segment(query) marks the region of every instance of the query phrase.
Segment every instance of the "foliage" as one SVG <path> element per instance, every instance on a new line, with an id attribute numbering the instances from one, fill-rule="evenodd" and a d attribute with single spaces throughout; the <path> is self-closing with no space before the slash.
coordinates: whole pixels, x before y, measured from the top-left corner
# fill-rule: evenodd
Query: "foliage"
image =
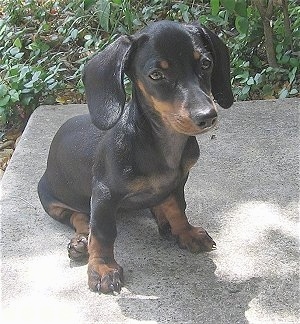
<path id="1" fill-rule="evenodd" d="M 281 6 L 274 7 L 273 18 L 270 23 L 273 29 L 273 45 L 276 55 L 276 67 L 271 67 L 267 57 L 262 20 L 256 7 L 252 5 L 248 5 L 246 0 L 211 0 L 211 4 L 212 12 L 218 17 L 222 17 L 223 29 L 223 34 L 230 34 L 227 43 L 231 49 L 232 63 L 233 88 L 235 96 L 238 100 L 253 99 L 283 98 L 299 94 L 299 88 L 300 50 L 299 46 L 300 30 L 300 7 L 296 1 L 290 1 L 289 12 L 289 16 L 291 23 L 292 39 L 289 39 L 286 34 L 286 29 L 283 23 L 284 19 Z M 282 0 L 276 0 L 277 3 L 282 5 Z M 218 6 L 223 3 L 222 9 Z M 235 29 L 231 29 L 234 25 Z"/>
<path id="2" fill-rule="evenodd" d="M 39 104 L 68 103 L 84 102 L 84 92 L 81 75 L 84 64 L 89 56 L 96 51 L 100 50 L 113 40 L 117 34 L 124 33 L 131 34 L 151 21 L 166 19 L 189 22 L 197 20 L 211 28 L 224 39 L 230 48 L 232 60 L 232 83 L 236 99 L 241 100 L 249 99 L 282 98 L 299 94 L 299 43 L 295 41 L 300 38 L 300 7 L 295 0 L 289 2 L 289 11 L 292 34 L 292 44 L 288 43 L 284 30 L 282 13 L 278 6 L 273 17 L 272 24 L 274 35 L 274 45 L 278 68 L 271 68 L 268 64 L 264 47 L 263 28 L 259 14 L 256 8 L 245 0 L 176 1 L 162 0 L 133 1 L 127 0 L 17 0 L 13 1 L 3 0 L 2 8 L 0 4 L 0 128 L 21 121 L 25 121 Z"/>

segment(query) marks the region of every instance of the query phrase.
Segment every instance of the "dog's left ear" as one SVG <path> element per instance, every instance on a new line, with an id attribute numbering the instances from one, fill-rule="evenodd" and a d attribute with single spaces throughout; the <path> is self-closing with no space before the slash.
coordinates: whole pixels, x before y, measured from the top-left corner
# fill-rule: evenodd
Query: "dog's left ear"
<path id="1" fill-rule="evenodd" d="M 132 43 L 131 39 L 126 36 L 120 36 L 118 39 L 108 46 L 101 52 L 91 58 L 84 68 L 83 77 L 88 107 L 93 124 L 101 130 L 106 130 L 112 128 L 119 119 L 122 114 L 126 98 L 123 81 L 125 64 L 127 60 Z"/>
<path id="2" fill-rule="evenodd" d="M 211 80 L 212 93 L 215 99 L 220 106 L 224 108 L 229 108 L 233 103 L 233 95 L 231 87 L 230 76 L 230 61 L 229 52 L 227 47 L 217 35 L 205 27 L 195 23 L 195 24 L 186 25 L 189 32 L 195 37 L 200 36 L 201 40 L 204 41 L 204 44 L 211 53 L 213 57 L 214 63 Z"/>

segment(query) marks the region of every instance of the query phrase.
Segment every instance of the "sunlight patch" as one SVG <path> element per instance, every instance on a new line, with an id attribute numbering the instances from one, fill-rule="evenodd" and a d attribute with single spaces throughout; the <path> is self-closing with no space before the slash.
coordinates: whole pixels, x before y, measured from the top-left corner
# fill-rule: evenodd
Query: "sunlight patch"
<path id="1" fill-rule="evenodd" d="M 227 216 L 221 217 L 229 221 L 224 226 L 217 238 L 217 249 L 213 254 L 213 259 L 217 267 L 215 274 L 219 277 L 225 278 L 229 280 L 245 280 L 254 277 L 266 276 L 266 272 L 272 275 L 283 275 L 288 273 L 291 268 L 291 262 L 295 262 L 293 255 L 288 255 L 292 243 L 296 244 L 298 237 L 298 225 L 296 221 L 289 220 L 282 210 L 276 205 L 258 201 L 256 202 L 249 202 L 241 205 L 229 212 Z M 272 264 L 275 257 L 279 262 Z"/>

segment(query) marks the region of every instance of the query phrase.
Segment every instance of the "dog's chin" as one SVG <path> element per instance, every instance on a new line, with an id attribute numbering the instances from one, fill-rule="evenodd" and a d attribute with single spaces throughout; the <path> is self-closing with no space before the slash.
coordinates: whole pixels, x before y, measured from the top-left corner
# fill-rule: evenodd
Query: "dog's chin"
<path id="1" fill-rule="evenodd" d="M 207 132 L 214 128 L 215 125 L 213 125 L 209 127 L 202 128 L 194 124 L 190 125 L 188 126 L 190 127 L 185 127 L 181 124 L 172 123 L 171 125 L 174 130 L 179 133 L 189 136 L 194 136 L 202 134 Z"/>
<path id="2" fill-rule="evenodd" d="M 166 115 L 165 114 L 164 118 L 168 125 L 177 133 L 183 134 L 189 136 L 195 136 L 209 131 L 216 126 L 216 123 L 209 127 L 201 127 L 197 125 L 189 118 L 174 118 L 174 116 Z"/>

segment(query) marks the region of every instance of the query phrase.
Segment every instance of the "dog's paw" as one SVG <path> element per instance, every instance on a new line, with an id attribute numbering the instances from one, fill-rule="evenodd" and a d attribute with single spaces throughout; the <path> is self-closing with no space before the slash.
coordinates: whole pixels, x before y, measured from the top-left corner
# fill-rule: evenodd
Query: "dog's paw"
<path id="1" fill-rule="evenodd" d="M 88 251 L 87 247 L 88 243 L 88 235 L 86 234 L 78 234 L 73 238 L 72 238 L 67 247 L 68 253 L 69 258 L 74 261 L 82 261 L 88 258 Z"/>
<path id="2" fill-rule="evenodd" d="M 123 285 L 123 269 L 115 261 L 114 264 L 108 265 L 110 264 L 103 264 L 99 263 L 97 264 L 93 263 L 89 263 L 88 268 L 88 283 L 90 290 L 95 292 L 108 293 L 120 293 L 121 289 Z"/>
<path id="3" fill-rule="evenodd" d="M 186 249 L 193 253 L 206 252 L 210 251 L 216 248 L 216 244 L 206 231 L 203 228 L 199 227 L 194 227 L 192 226 L 188 229 L 187 229 L 178 235 L 178 244 L 180 248 Z"/>

